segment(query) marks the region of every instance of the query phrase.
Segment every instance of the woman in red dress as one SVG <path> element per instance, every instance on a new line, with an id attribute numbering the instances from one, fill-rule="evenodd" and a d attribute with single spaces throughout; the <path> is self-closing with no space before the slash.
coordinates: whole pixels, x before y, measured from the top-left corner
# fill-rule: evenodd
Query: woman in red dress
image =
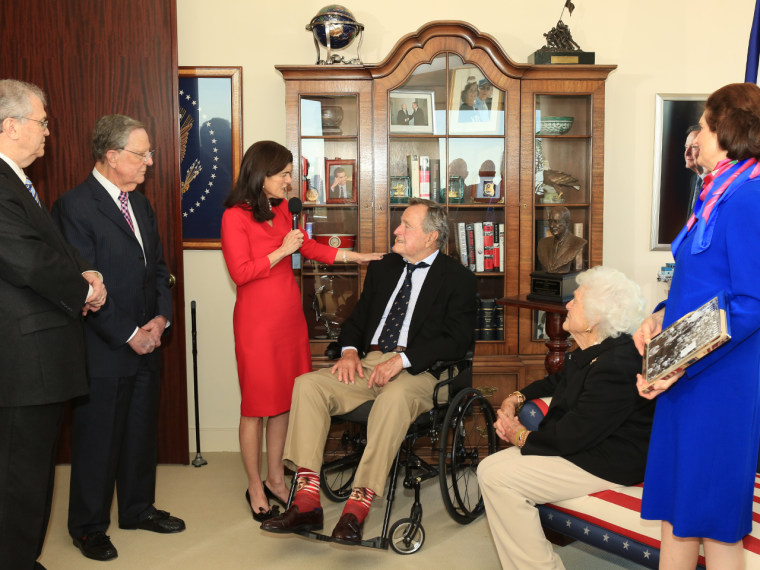
<path id="1" fill-rule="evenodd" d="M 238 287 L 233 319 L 237 365 L 242 398 L 239 434 L 242 458 L 248 477 L 246 496 L 254 518 L 260 522 L 272 516 L 267 496 L 284 505 L 288 495 L 282 459 L 294 378 L 312 370 L 307 328 L 298 287 L 291 268 L 290 255 L 299 250 L 305 257 L 330 264 L 336 261 L 365 263 L 381 258 L 382 254 L 362 254 L 321 245 L 306 236 L 302 229 L 292 229 L 292 218 L 284 199 L 292 181 L 292 155 L 288 149 L 272 141 L 260 141 L 251 146 L 244 156 L 238 179 L 225 203 L 221 234 L 222 250 L 231 278 Z M 264 418 L 268 418 L 266 432 L 268 473 L 266 483 L 260 477 Z"/>

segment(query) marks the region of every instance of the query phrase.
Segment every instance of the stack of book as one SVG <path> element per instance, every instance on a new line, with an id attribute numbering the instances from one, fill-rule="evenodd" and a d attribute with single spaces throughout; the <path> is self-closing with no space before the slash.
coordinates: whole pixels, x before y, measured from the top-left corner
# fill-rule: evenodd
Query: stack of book
<path id="1" fill-rule="evenodd" d="M 481 341 L 494 340 L 504 340 L 504 306 L 496 303 L 497 299 L 478 299 L 477 319 L 475 335 L 477 340 Z"/>
<path id="2" fill-rule="evenodd" d="M 489 221 L 471 223 L 461 222 L 457 224 L 456 244 L 458 257 L 464 265 L 474 272 L 502 272 L 504 267 L 504 224 Z"/>
<path id="3" fill-rule="evenodd" d="M 431 158 L 425 155 L 407 155 L 407 159 L 408 175 L 410 179 L 410 185 L 411 197 L 416 198 L 430 199 L 436 201 L 440 200 L 440 159 Z"/>

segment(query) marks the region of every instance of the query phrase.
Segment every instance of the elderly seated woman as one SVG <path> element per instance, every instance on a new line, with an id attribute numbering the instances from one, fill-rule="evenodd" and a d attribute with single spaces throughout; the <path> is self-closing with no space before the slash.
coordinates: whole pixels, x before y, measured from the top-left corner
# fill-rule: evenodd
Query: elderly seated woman
<path id="1" fill-rule="evenodd" d="M 478 477 L 493 538 L 503 567 L 518 569 L 565 568 L 543 533 L 536 505 L 643 482 L 654 408 L 649 401 L 638 396 L 635 376 L 641 369 L 641 358 L 631 337 L 644 318 L 644 301 L 639 287 L 619 271 L 600 265 L 577 275 L 578 288 L 567 306 L 568 312 L 563 328 L 572 334 L 579 348 L 566 355 L 564 370 L 534 382 L 505 399 L 497 413 L 496 431 L 500 438 L 515 445 L 484 459 L 478 470 Z M 517 412 L 526 399 L 553 397 L 549 409 L 537 431 L 529 431 L 518 421 Z"/>

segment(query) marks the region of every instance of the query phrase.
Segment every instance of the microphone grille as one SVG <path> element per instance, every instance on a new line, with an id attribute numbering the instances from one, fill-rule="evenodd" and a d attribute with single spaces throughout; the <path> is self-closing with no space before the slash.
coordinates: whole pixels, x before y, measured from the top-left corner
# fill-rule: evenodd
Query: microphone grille
<path id="1" fill-rule="evenodd" d="M 289 212 L 293 214 L 299 214 L 302 210 L 302 200 L 296 197 L 294 197 L 289 199 L 288 204 L 288 208 Z"/>

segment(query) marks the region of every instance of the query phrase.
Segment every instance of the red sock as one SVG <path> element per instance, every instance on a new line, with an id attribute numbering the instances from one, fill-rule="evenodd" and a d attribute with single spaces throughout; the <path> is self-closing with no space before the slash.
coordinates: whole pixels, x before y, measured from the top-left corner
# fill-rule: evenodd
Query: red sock
<path id="1" fill-rule="evenodd" d="M 297 480 L 297 488 L 295 496 L 292 504 L 297 505 L 300 513 L 308 512 L 320 507 L 320 479 L 319 474 L 304 468 L 299 468 L 296 474 Z"/>
<path id="2" fill-rule="evenodd" d="M 364 487 L 366 488 L 354 488 L 344 508 L 343 513 L 344 514 L 352 513 L 357 517 L 359 524 L 363 523 L 369 511 L 371 503 L 375 495 L 375 494 L 371 489 Z"/>

